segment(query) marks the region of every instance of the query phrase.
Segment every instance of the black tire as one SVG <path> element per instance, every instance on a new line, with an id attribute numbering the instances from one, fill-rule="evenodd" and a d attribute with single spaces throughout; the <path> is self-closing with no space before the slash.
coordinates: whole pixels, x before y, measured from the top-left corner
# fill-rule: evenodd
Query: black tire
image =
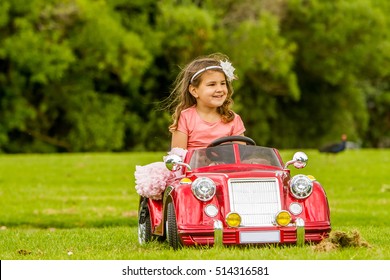
<path id="1" fill-rule="evenodd" d="M 166 228 L 168 243 L 175 251 L 181 247 L 181 243 L 178 234 L 178 230 L 177 226 L 175 210 L 173 204 L 170 202 L 167 207 L 167 221 Z"/>
<path id="2" fill-rule="evenodd" d="M 140 245 L 144 245 L 152 240 L 152 232 L 150 216 L 149 209 L 147 205 L 147 203 L 141 203 L 138 215 L 138 240 Z"/>

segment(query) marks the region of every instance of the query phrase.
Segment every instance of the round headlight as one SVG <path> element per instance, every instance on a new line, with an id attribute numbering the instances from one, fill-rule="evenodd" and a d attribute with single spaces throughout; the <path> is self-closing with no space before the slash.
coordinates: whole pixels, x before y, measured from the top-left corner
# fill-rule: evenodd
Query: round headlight
<path id="1" fill-rule="evenodd" d="M 290 188 L 292 194 L 295 198 L 302 199 L 306 198 L 311 194 L 313 189 L 313 185 L 312 180 L 310 180 L 307 176 L 303 175 L 297 175 L 293 177 L 291 181 Z"/>
<path id="2" fill-rule="evenodd" d="M 207 216 L 212 217 L 213 217 L 217 216 L 218 212 L 218 208 L 214 205 L 212 204 L 210 204 L 206 206 L 204 210 Z"/>
<path id="3" fill-rule="evenodd" d="M 232 212 L 230 212 L 226 217 L 226 223 L 231 227 L 239 227 L 239 226 L 241 223 L 241 217 L 238 213 Z"/>
<path id="4" fill-rule="evenodd" d="M 291 221 L 291 216 L 289 212 L 284 210 L 278 212 L 275 218 L 276 223 L 281 226 L 287 226 Z"/>
<path id="5" fill-rule="evenodd" d="M 216 186 L 213 180 L 210 179 L 205 177 L 200 177 L 202 178 L 198 178 L 193 182 L 192 187 L 192 191 L 195 197 L 200 200 L 203 201 L 208 201 L 212 199 L 216 192 Z"/>
<path id="6" fill-rule="evenodd" d="M 300 215 L 298 214 L 302 213 L 302 205 L 296 202 L 294 202 L 290 204 L 289 209 L 291 213 L 295 215 Z"/>

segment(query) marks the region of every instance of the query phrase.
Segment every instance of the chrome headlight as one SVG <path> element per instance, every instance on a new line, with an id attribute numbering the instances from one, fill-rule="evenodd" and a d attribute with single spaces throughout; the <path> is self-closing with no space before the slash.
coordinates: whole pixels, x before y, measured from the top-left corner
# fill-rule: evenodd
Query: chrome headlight
<path id="1" fill-rule="evenodd" d="M 302 199 L 306 198 L 311 194 L 313 189 L 313 185 L 312 180 L 310 180 L 307 176 L 303 175 L 297 175 L 292 178 L 290 186 L 290 189 L 293 196 L 298 199 Z"/>
<path id="2" fill-rule="evenodd" d="M 206 177 L 200 177 L 195 180 L 192 185 L 192 191 L 195 197 L 200 200 L 203 201 L 208 201 L 212 199 L 216 192 L 216 186 L 213 180 L 210 179 Z"/>

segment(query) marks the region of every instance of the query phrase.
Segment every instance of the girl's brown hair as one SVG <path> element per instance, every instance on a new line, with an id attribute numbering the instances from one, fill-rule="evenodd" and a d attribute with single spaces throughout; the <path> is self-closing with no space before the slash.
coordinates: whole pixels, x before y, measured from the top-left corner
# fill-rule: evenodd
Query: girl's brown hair
<path id="1" fill-rule="evenodd" d="M 228 59 L 225 55 L 218 53 L 205 56 L 199 57 L 185 66 L 178 75 L 174 83 L 174 87 L 169 97 L 170 101 L 171 100 L 169 108 L 175 107 L 175 109 L 172 116 L 173 122 L 169 127 L 169 131 L 174 132 L 177 128 L 178 123 L 181 111 L 190 107 L 196 104 L 196 99 L 189 91 L 189 87 L 190 83 L 197 88 L 201 82 L 202 73 L 196 76 L 191 83 L 191 79 L 196 72 L 210 66 L 220 66 L 220 62 Z M 233 104 L 232 96 L 234 91 L 231 82 L 226 78 L 227 87 L 228 91 L 226 99 L 222 106 L 218 107 L 217 110 L 220 115 L 223 122 L 226 123 L 231 122 L 234 118 L 234 114 L 231 108 Z M 214 71 L 219 71 L 223 73 L 222 69 L 211 69 Z"/>

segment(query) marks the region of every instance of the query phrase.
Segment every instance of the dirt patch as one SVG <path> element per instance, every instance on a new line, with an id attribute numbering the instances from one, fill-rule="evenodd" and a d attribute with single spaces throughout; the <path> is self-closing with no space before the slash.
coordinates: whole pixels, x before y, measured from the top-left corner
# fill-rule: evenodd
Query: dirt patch
<path id="1" fill-rule="evenodd" d="M 17 251 L 19 253 L 17 254 L 24 255 L 28 255 L 32 253 L 33 252 L 23 249 L 21 249 Z"/>
<path id="2" fill-rule="evenodd" d="M 329 237 L 325 239 L 318 244 L 313 247 L 315 251 L 326 252 L 341 248 L 350 247 L 363 247 L 370 248 L 371 246 L 369 243 L 362 239 L 361 234 L 356 230 L 350 232 L 336 231 L 332 231 L 329 236 Z"/>

